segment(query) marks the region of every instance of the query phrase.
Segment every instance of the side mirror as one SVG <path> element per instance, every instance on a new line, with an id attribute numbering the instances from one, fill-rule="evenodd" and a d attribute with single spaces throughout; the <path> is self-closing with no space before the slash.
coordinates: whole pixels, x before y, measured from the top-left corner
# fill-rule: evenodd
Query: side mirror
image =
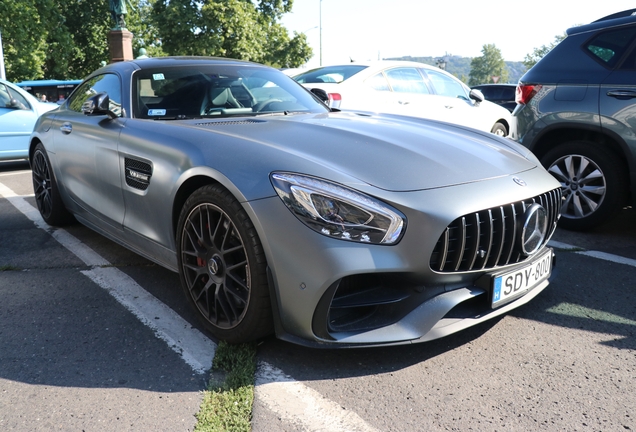
<path id="1" fill-rule="evenodd" d="M 486 99 L 485 98 L 482 92 L 478 90 L 474 89 L 471 89 L 469 95 L 470 99 L 475 100 L 477 104 L 478 104 L 484 101 Z"/>
<path id="2" fill-rule="evenodd" d="M 13 97 L 10 101 L 9 105 L 12 109 L 13 108 L 20 110 L 28 110 L 28 107 L 27 107 L 21 102 L 14 98 Z"/>
<path id="3" fill-rule="evenodd" d="M 318 88 L 313 88 L 309 90 L 312 93 L 326 105 L 328 106 L 329 104 L 329 98 L 328 94 L 325 90 Z"/>
<path id="4" fill-rule="evenodd" d="M 96 94 L 90 97 L 83 103 L 82 108 L 82 112 L 86 115 L 90 116 L 107 115 L 109 118 L 114 119 L 118 117 L 115 113 L 110 110 L 110 102 L 108 94 L 104 92 Z"/>

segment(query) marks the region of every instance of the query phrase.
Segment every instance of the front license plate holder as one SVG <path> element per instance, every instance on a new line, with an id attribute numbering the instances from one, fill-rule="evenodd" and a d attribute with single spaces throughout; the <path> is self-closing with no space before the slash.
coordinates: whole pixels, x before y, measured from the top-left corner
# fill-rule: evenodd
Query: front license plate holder
<path id="1" fill-rule="evenodd" d="M 530 262 L 525 265 L 514 270 L 496 275 L 492 278 L 491 289 L 491 305 L 493 309 L 501 306 L 523 295 L 551 276 L 553 253 L 552 249 L 547 248 L 545 252 L 535 258 Z"/>

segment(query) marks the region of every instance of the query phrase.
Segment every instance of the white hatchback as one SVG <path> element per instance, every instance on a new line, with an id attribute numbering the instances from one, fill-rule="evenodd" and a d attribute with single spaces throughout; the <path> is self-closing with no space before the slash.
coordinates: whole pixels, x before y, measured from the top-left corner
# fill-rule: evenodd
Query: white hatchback
<path id="1" fill-rule="evenodd" d="M 367 111 L 414 116 L 457 124 L 511 138 L 516 137 L 516 123 L 508 110 L 486 100 L 480 91 L 471 89 L 454 76 L 438 68 L 421 63 L 402 61 L 379 61 L 363 63 L 353 63 L 316 68 L 292 77 L 308 89 L 320 89 L 326 92 L 325 102 L 332 108 L 346 110 Z"/>

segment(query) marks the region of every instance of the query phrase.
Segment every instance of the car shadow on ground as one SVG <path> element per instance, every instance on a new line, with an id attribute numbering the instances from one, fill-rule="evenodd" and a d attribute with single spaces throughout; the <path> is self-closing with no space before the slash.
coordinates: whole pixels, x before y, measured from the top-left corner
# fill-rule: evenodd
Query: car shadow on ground
<path id="1" fill-rule="evenodd" d="M 0 161 L 0 173 L 7 172 L 23 170 L 29 170 L 30 168 L 29 162 L 26 160 L 13 160 L 11 161 Z"/>

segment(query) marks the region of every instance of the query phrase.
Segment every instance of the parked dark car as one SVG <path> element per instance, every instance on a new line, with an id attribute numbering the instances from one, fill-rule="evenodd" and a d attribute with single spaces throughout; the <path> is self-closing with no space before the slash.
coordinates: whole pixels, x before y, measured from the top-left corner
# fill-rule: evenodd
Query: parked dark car
<path id="1" fill-rule="evenodd" d="M 564 195 L 560 225 L 567 229 L 586 230 L 606 222 L 624 206 L 633 201 L 636 188 L 636 15 L 636 8 L 606 17 L 589 24 L 568 29 L 566 38 L 525 74 L 520 80 L 516 94 L 518 105 L 513 114 L 518 120 L 518 141 L 533 151 L 549 171 L 560 181 Z"/>
<path id="2" fill-rule="evenodd" d="M 486 100 L 497 104 L 507 109 L 512 113 L 517 104 L 515 99 L 515 95 L 517 84 L 482 84 L 471 87 L 473 89 L 481 91 Z"/>

